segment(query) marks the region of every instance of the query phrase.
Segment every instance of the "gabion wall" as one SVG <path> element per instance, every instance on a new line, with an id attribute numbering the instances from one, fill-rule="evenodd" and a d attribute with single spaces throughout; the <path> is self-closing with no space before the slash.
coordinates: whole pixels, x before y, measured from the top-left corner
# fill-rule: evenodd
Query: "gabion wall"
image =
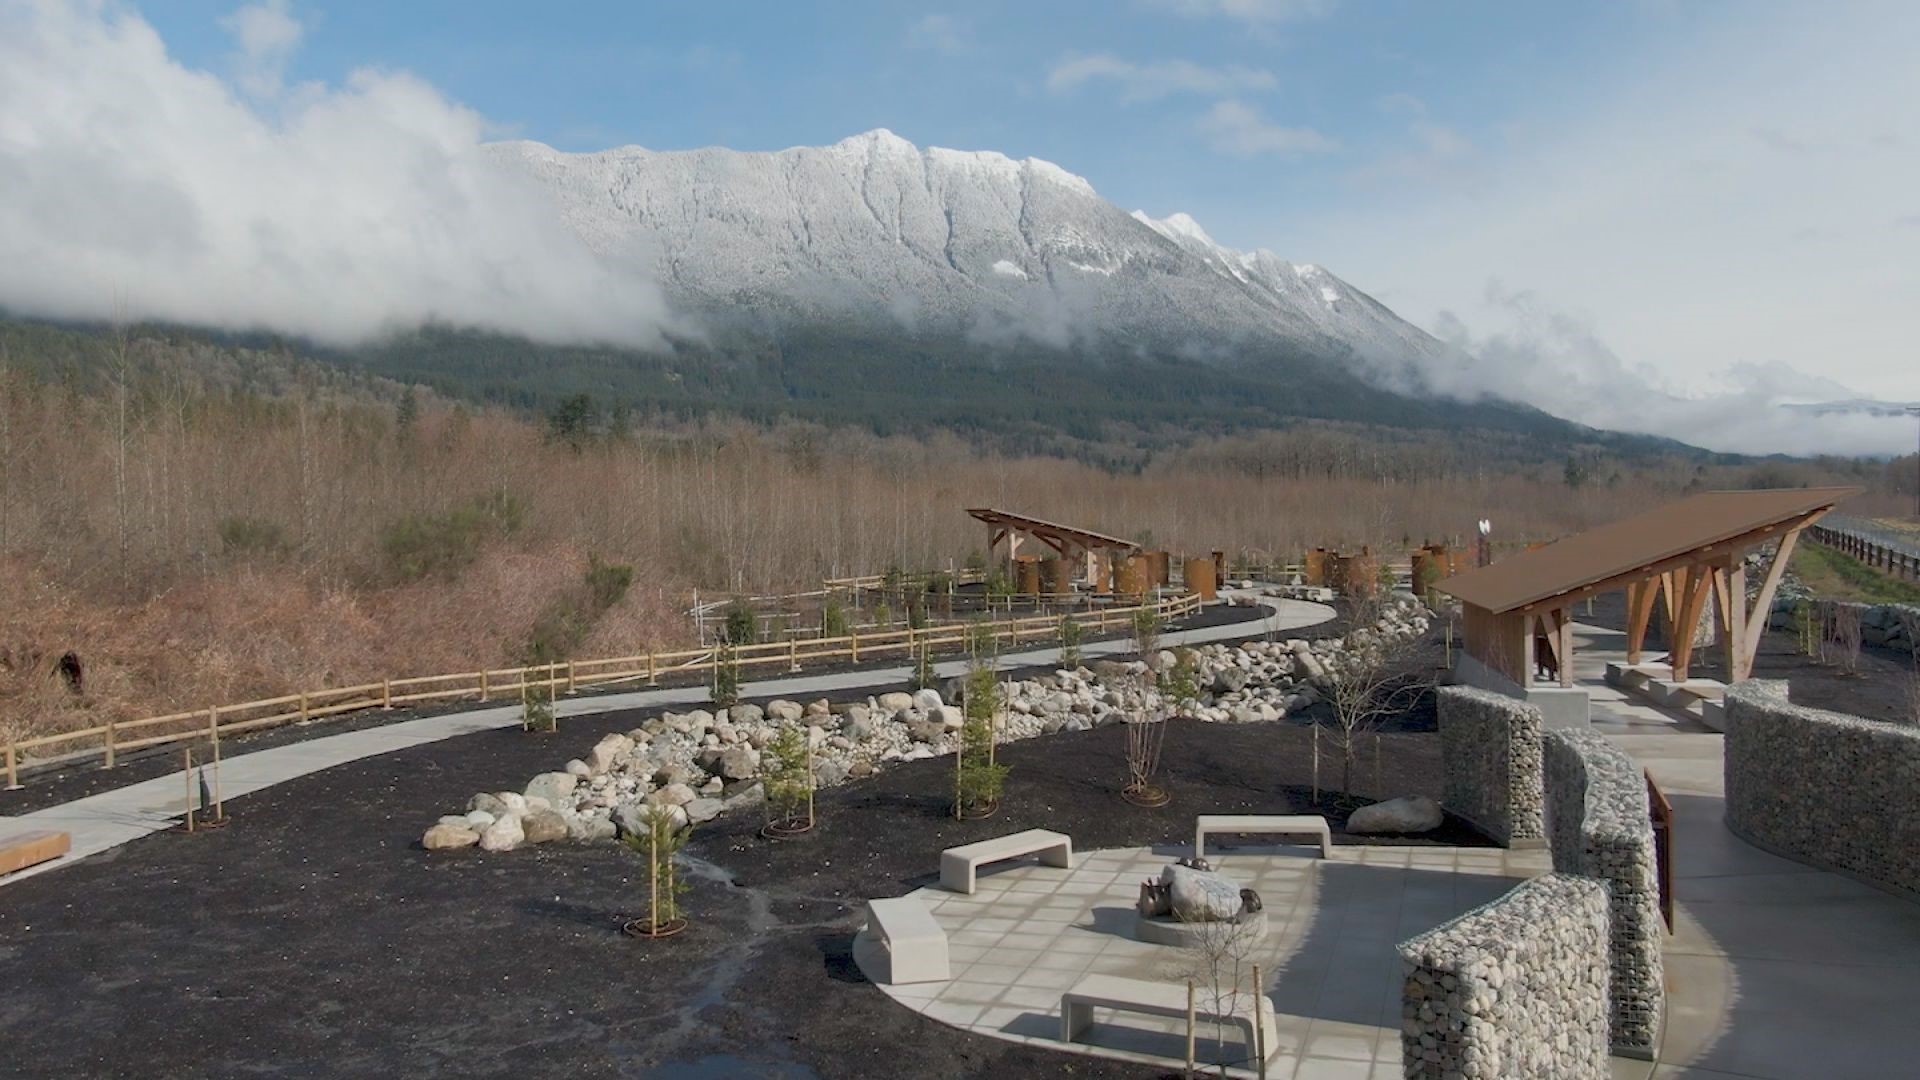
<path id="1" fill-rule="evenodd" d="M 1726 691 L 1724 773 L 1727 824 L 1738 835 L 1789 858 L 1845 872 L 1909 895 L 1920 895 L 1920 729 L 1793 705 L 1787 699 L 1785 682 L 1750 679 Z"/>
<path id="2" fill-rule="evenodd" d="M 1522 884 L 1502 898 L 1398 946 L 1404 969 L 1402 1044 L 1404 1075 L 1409 1078 L 1467 1078 L 1536 1080 L 1599 1080 L 1610 1076 L 1607 947 L 1609 897 L 1605 884 L 1592 879 L 1554 873 Z"/>
<path id="3" fill-rule="evenodd" d="M 1594 730 L 1556 729 L 1545 734 L 1544 751 L 1547 832 L 1555 871 L 1602 879 L 1608 887 L 1610 902 L 1609 946 L 1611 1039 L 1614 1052 L 1650 1058 L 1656 1045 L 1664 998 L 1662 957 L 1665 929 L 1659 912 L 1656 859 L 1644 776 L 1626 753 Z"/>
<path id="4" fill-rule="evenodd" d="M 1443 762 L 1444 807 L 1505 846 L 1536 844 L 1543 837 L 1542 754 L 1543 717 L 1539 709 L 1515 698 L 1466 686 L 1445 686 L 1438 690 L 1438 713 Z"/>

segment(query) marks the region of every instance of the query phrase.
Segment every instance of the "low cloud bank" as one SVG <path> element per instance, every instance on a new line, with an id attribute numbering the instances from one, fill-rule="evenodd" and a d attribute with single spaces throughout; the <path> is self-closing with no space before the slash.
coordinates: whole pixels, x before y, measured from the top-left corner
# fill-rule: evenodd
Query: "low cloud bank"
<path id="1" fill-rule="evenodd" d="M 492 161 L 481 150 L 487 122 L 417 78 L 397 71 L 359 70 L 338 86 L 282 83 L 302 29 L 282 1 L 245 7 L 221 22 L 236 38 L 230 76 L 189 69 L 171 57 L 154 28 L 131 11 L 89 0 L 0 0 L 0 282 L 0 307 L 22 314 L 79 319 L 156 319 L 236 329 L 267 328 L 341 345 L 428 322 L 453 323 L 543 340 L 655 345 L 671 315 L 639 252 L 597 256 L 566 227 L 544 194 Z"/>
<path id="2" fill-rule="evenodd" d="M 1492 394 L 1530 404 L 1553 414 L 1598 428 L 1665 436 L 1713 450 L 1753 454 L 1893 455 L 1912 451 L 1916 438 L 1913 417 L 1846 412 L 1817 413 L 1786 407 L 1796 403 L 1849 401 L 1864 396 L 1833 380 L 1807 374 L 1783 364 L 1736 364 L 1708 380 L 1719 392 L 1693 394 L 1677 391 L 1656 369 L 1624 362 L 1583 318 L 1549 307 L 1533 293 L 1509 291 L 1496 284 L 1488 286 L 1487 303 L 1507 317 L 1504 328 L 1478 335 L 1455 313 L 1443 310 L 1434 321 L 1433 333 L 1449 346 L 1449 358 L 1424 372 L 1432 390 L 1469 399 Z"/>

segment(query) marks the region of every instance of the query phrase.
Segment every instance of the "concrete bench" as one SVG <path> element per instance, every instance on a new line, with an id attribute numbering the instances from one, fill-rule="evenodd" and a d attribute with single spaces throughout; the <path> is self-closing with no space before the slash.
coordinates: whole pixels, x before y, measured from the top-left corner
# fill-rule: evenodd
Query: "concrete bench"
<path id="1" fill-rule="evenodd" d="M 940 881 L 945 889 L 971 895 L 975 890 L 977 871 L 980 865 L 1036 854 L 1044 865 L 1061 868 L 1072 868 L 1072 842 L 1067 835 L 1043 829 L 1033 829 L 1018 833 L 948 849 L 941 856 Z"/>
<path id="2" fill-rule="evenodd" d="M 1210 833 L 1247 834 L 1270 834 L 1314 837 L 1318 839 L 1322 858 L 1330 857 L 1331 831 L 1324 817 L 1317 815 L 1200 815 L 1197 819 L 1194 849 L 1195 856 L 1203 858 L 1205 838 Z"/>
<path id="3" fill-rule="evenodd" d="M 0 837 L 0 877 L 60 857 L 71 850 L 70 836 L 67 832 L 49 831 L 33 831 Z"/>
<path id="4" fill-rule="evenodd" d="M 1083 1041 L 1097 1008 L 1185 1020 L 1189 998 L 1185 984 L 1161 983 L 1118 976 L 1097 974 L 1086 976 L 1061 996 L 1061 1041 L 1070 1043 Z M 1230 1012 L 1209 1007 L 1210 994 L 1203 990 L 1195 994 L 1195 1025 L 1219 1023 L 1239 1031 L 1248 1059 L 1258 1060 L 1261 1047 L 1270 1058 L 1279 1043 L 1272 1007 L 1265 994 L 1246 991 L 1236 995 Z M 1260 1032 L 1256 1043 L 1256 1014 Z"/>
<path id="5" fill-rule="evenodd" d="M 889 958 L 888 982 L 894 984 L 944 981 L 950 978 L 948 945 L 945 933 L 922 902 L 915 896 L 872 899 L 867 902 L 867 921 L 862 933 L 883 946 Z"/>

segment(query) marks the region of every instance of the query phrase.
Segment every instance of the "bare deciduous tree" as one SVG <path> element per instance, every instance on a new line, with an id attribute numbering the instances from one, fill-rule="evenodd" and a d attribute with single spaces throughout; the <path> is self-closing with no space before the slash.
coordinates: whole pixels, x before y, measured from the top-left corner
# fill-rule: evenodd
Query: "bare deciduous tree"
<path id="1" fill-rule="evenodd" d="M 1431 682 L 1431 673 L 1419 671 L 1413 663 L 1410 642 L 1388 637 L 1376 628 L 1385 610 L 1385 602 L 1373 601 L 1355 605 L 1350 629 L 1343 636 L 1338 654 L 1325 661 L 1327 696 L 1335 717 L 1331 733 L 1342 760 L 1342 791 L 1344 796 L 1353 796 L 1353 771 L 1360 744 L 1371 735 L 1375 737 L 1382 724 L 1411 707 Z"/>
<path id="2" fill-rule="evenodd" d="M 1196 989 L 1196 1002 L 1216 1017 L 1212 1026 L 1213 1055 L 1219 1075 L 1225 1076 L 1229 1067 L 1243 1062 L 1225 1060 L 1226 1025 L 1218 1018 L 1245 1011 L 1254 1014 L 1256 1031 L 1259 1027 L 1259 1000 L 1265 989 L 1255 983 L 1260 946 L 1265 936 L 1255 932 L 1251 923 L 1228 921 L 1186 922 L 1192 943 L 1187 950 L 1187 975 Z"/>

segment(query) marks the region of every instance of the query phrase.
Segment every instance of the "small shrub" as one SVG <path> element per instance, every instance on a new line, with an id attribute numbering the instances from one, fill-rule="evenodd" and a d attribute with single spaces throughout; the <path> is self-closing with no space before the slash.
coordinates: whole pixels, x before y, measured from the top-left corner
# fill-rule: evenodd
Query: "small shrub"
<path id="1" fill-rule="evenodd" d="M 975 663 L 966 676 L 960 746 L 957 753 L 955 813 L 960 817 L 990 812 L 1000 799 L 1009 768 L 997 762 L 996 751 L 997 740 L 996 717 L 1000 704 L 1000 690 L 992 667 Z"/>
<path id="2" fill-rule="evenodd" d="M 524 505 L 510 494 L 498 491 L 441 514 L 411 514 L 389 523 L 382 531 L 381 546 L 391 569 L 401 579 L 410 581 L 432 576 L 452 578 L 472 562 L 486 541 L 518 531 L 524 519 Z"/>
<path id="3" fill-rule="evenodd" d="M 1162 694 L 1176 712 L 1188 711 L 1200 698 L 1199 672 L 1194 656 L 1190 650 L 1182 649 L 1177 655 L 1176 664 L 1159 674 L 1159 683 Z"/>
<path id="4" fill-rule="evenodd" d="M 822 634 L 827 637 L 847 637 L 849 626 L 844 608 L 838 596 L 830 596 L 826 599 L 822 614 Z"/>
<path id="5" fill-rule="evenodd" d="M 765 748 L 762 769 L 768 824 L 793 826 L 803 823 L 810 828 L 813 823 L 813 779 L 808 766 L 807 736 L 799 726 L 781 726 L 778 734 Z"/>
<path id="6" fill-rule="evenodd" d="M 679 899 L 688 891 L 688 885 L 678 876 L 675 855 L 686 846 L 692 828 L 663 807 L 656 807 L 647 814 L 646 834 L 626 833 L 623 838 L 628 847 L 647 862 L 648 892 L 648 917 L 629 921 L 627 927 L 630 932 L 658 933 L 672 927 L 684 918 Z"/>
<path id="7" fill-rule="evenodd" d="M 221 520 L 217 528 L 223 552 L 230 555 L 272 555 L 284 552 L 288 546 L 284 531 L 278 524 L 266 520 L 241 516 Z"/>
<path id="8" fill-rule="evenodd" d="M 997 651 L 997 636 L 991 620 L 983 617 L 975 619 L 968 623 L 965 633 L 965 641 L 969 656 L 977 660 L 995 655 Z"/>
<path id="9" fill-rule="evenodd" d="M 1163 624 L 1163 620 L 1157 610 L 1151 606 L 1143 606 L 1134 612 L 1131 621 L 1131 628 L 1137 651 L 1143 658 L 1156 649 Z"/>
<path id="10" fill-rule="evenodd" d="M 589 603 L 599 612 L 604 612 L 616 605 L 624 598 L 632 583 L 634 571 L 631 565 L 623 564 L 603 563 L 597 556 L 592 556 L 585 577 Z"/>
<path id="11" fill-rule="evenodd" d="M 556 730 L 557 721 L 554 709 L 553 687 L 522 687 L 523 730 L 530 732 L 552 732 Z"/>
<path id="12" fill-rule="evenodd" d="M 1081 645 L 1084 635 L 1084 626 L 1071 615 L 1064 615 L 1061 620 L 1059 632 L 1061 647 L 1061 666 L 1068 668 L 1078 667 L 1081 661 Z"/>
<path id="13" fill-rule="evenodd" d="M 985 554 L 976 548 L 968 554 L 963 565 L 967 571 L 978 573 L 985 569 L 987 560 Z"/>
<path id="14" fill-rule="evenodd" d="M 557 596 L 532 627 L 524 654 L 526 664 L 551 664 L 573 655 L 601 616 L 623 599 L 631 583 L 633 571 L 629 565 L 603 563 L 593 556 L 580 587 Z"/>
<path id="15" fill-rule="evenodd" d="M 913 629 L 924 629 L 928 623 L 927 607 L 923 596 L 915 596 L 908 605 L 907 614 L 908 626 Z"/>
<path id="16" fill-rule="evenodd" d="M 730 644 L 723 643 L 716 646 L 712 671 L 711 700 L 718 707 L 729 707 L 738 703 L 740 695 L 740 673 L 739 664 L 733 648 Z"/>
<path id="17" fill-rule="evenodd" d="M 985 585 L 986 594 L 990 602 L 1008 600 L 1014 593 L 1014 584 L 1003 568 L 996 567 L 987 577 Z"/>
<path id="18" fill-rule="evenodd" d="M 872 620 L 874 625 L 885 627 L 891 623 L 892 612 L 889 606 L 883 603 L 875 606 L 872 610 Z"/>
<path id="19" fill-rule="evenodd" d="M 737 597 L 726 607 L 722 632 L 725 643 L 736 646 L 755 643 L 758 639 L 758 617 L 751 605 L 743 598 Z"/>
<path id="20" fill-rule="evenodd" d="M 952 592 L 955 584 L 953 574 L 943 571 L 933 573 L 929 578 L 925 590 L 926 594 L 943 596 Z"/>

